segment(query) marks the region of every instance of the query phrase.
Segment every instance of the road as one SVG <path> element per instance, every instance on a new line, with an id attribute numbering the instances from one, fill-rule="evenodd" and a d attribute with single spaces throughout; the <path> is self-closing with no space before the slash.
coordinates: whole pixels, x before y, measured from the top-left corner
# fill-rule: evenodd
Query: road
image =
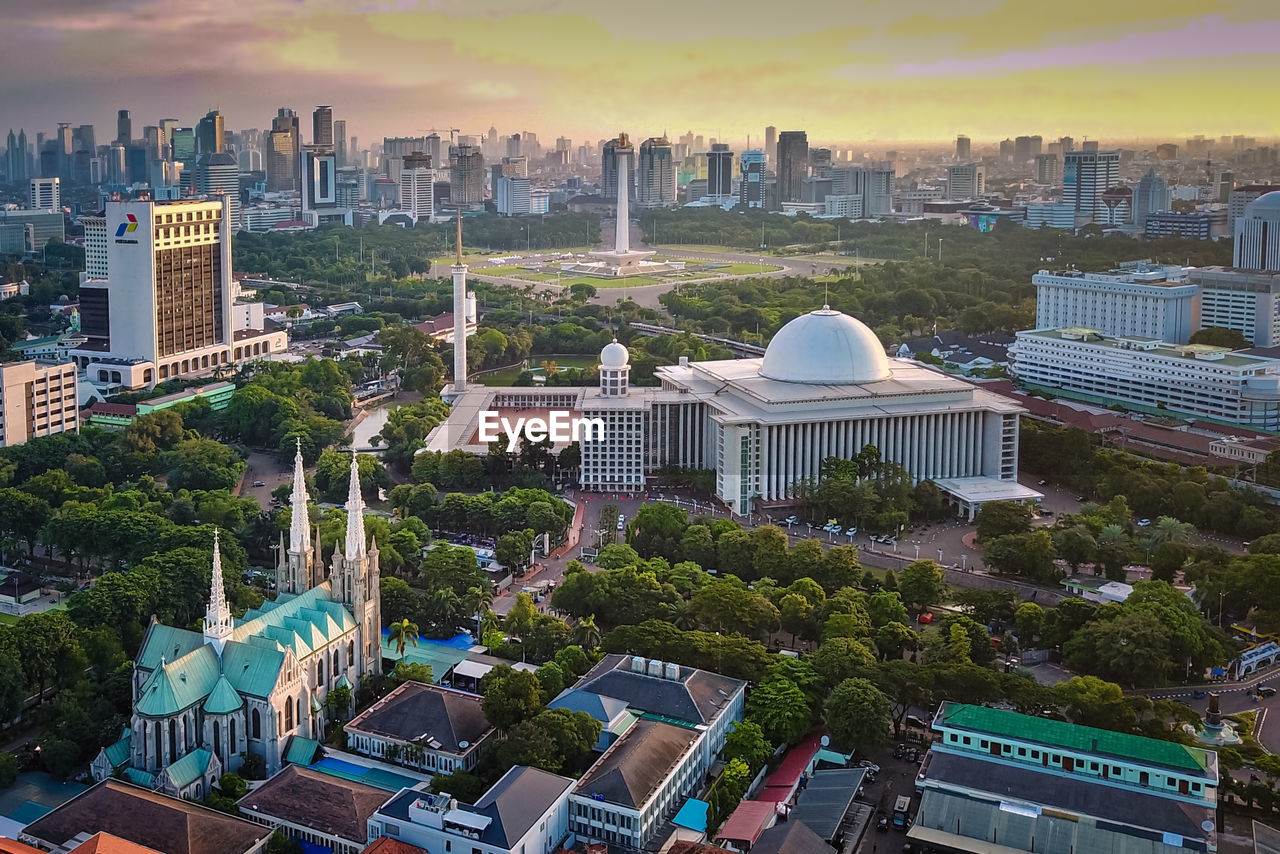
<path id="1" fill-rule="evenodd" d="M 269 509 L 272 491 L 282 484 L 291 483 L 292 473 L 292 464 L 281 464 L 278 459 L 278 455 L 272 452 L 251 451 L 247 460 L 247 467 L 241 483 L 240 496 L 254 498 L 262 508 Z M 259 487 L 252 485 L 256 482 L 263 482 L 264 486 Z"/>
<path id="2" fill-rule="evenodd" d="M 1274 667 L 1243 682 L 1230 682 L 1212 686 L 1153 689 L 1131 692 L 1155 698 L 1175 699 L 1191 707 L 1203 717 L 1208 709 L 1208 697 L 1195 698 L 1196 691 L 1217 691 L 1220 696 L 1220 710 L 1226 715 L 1249 711 L 1258 711 L 1258 719 L 1254 734 L 1260 745 L 1270 752 L 1280 753 L 1280 692 L 1272 696 L 1254 700 L 1258 686 L 1267 684 L 1280 689 L 1280 667 Z"/>

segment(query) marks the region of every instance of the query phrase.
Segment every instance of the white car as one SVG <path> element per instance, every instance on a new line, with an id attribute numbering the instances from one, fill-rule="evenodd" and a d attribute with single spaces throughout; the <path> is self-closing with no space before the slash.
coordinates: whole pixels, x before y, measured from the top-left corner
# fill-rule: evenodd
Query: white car
<path id="1" fill-rule="evenodd" d="M 1142 518 L 1137 523 L 1139 527 L 1147 527 L 1151 525 L 1151 520 L 1147 518 Z"/>
<path id="2" fill-rule="evenodd" d="M 798 517 L 794 515 L 788 517 L 783 521 L 788 525 L 794 525 L 799 522 Z"/>

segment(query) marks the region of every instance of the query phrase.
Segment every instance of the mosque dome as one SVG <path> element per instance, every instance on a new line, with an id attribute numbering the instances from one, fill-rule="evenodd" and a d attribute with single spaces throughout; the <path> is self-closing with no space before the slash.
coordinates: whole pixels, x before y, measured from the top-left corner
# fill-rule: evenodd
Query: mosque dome
<path id="1" fill-rule="evenodd" d="M 760 373 L 765 378 L 787 382 L 817 384 L 843 384 L 873 382 L 889 378 L 890 372 L 885 350 L 872 330 L 856 319 L 824 305 L 822 309 L 795 318 L 777 332 L 767 347 Z"/>
<path id="2" fill-rule="evenodd" d="M 629 353 L 626 347 L 614 339 L 611 343 L 605 346 L 601 352 L 600 363 L 601 368 L 616 369 L 625 367 L 629 362 Z"/>
<path id="3" fill-rule="evenodd" d="M 1280 212 L 1280 191 L 1273 191 L 1262 195 L 1248 205 L 1246 209 L 1246 214 L 1259 215 L 1266 213 Z"/>

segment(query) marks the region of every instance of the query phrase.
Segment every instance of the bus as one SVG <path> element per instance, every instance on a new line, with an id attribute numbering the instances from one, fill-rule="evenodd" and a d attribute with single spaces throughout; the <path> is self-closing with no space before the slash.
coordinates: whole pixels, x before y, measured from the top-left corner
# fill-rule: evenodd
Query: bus
<path id="1" fill-rule="evenodd" d="M 906 831 L 910 820 L 910 812 L 911 800 L 910 796 L 897 796 L 894 806 L 892 821 L 893 827 L 897 830 Z"/>

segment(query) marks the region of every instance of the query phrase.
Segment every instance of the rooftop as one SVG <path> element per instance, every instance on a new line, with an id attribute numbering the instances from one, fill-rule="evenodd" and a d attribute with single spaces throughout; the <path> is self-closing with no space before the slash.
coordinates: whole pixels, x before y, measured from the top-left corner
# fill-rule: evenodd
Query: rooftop
<path id="1" fill-rule="evenodd" d="M 706 671 L 678 666 L 679 678 L 674 680 L 632 671 L 632 656 L 611 654 L 606 656 L 582 678 L 575 689 L 621 700 L 632 708 L 694 724 L 708 724 L 720 715 L 733 696 L 744 688 L 745 682 Z"/>
<path id="2" fill-rule="evenodd" d="M 270 829 L 190 802 L 173 798 L 114 779 L 108 779 L 94 786 L 26 827 L 23 834 L 53 846 L 62 846 L 83 832 L 104 832 L 128 841 L 170 854 L 236 854 L 256 849 L 260 841 L 270 834 Z"/>
<path id="3" fill-rule="evenodd" d="M 480 696 L 409 680 L 344 726 L 347 731 L 394 739 L 411 743 L 424 743 L 434 750 L 458 754 L 475 747 L 492 728 L 482 712 Z"/>
<path id="4" fill-rule="evenodd" d="M 950 728 L 1002 736 L 1085 753 L 1106 756 L 1192 773 L 1217 782 L 1216 755 L 1209 751 L 1176 743 L 980 706 L 946 702 L 934 720 L 934 729 Z"/>
<path id="5" fill-rule="evenodd" d="M 792 817 L 790 821 L 775 825 L 764 832 L 751 849 L 752 854 L 835 854 L 835 850 L 801 820 Z"/>
<path id="6" fill-rule="evenodd" d="M 154 849 L 131 842 L 109 834 L 99 832 L 75 848 L 71 850 L 70 854 L 165 854 Z M 5 852 L 4 845 L 0 845 L 0 852 Z"/>
<path id="7" fill-rule="evenodd" d="M 581 779 L 574 794 L 636 809 L 642 808 L 684 754 L 700 735 L 700 731 L 645 718 L 639 721 L 608 750 Z"/>
<path id="8" fill-rule="evenodd" d="M 280 819 L 353 842 L 364 843 L 367 838 L 367 821 L 389 797 L 385 790 L 293 765 L 288 765 L 271 779 L 246 795 L 238 804 L 247 814 L 258 814 Z"/>
<path id="9" fill-rule="evenodd" d="M 1152 354 L 1161 358 L 1191 361 L 1212 362 L 1213 365 L 1237 368 L 1265 368 L 1276 366 L 1276 360 L 1264 357 L 1249 355 L 1243 351 L 1233 351 L 1227 348 L 1188 344 L 1183 345 L 1164 343 L 1156 339 L 1133 336 L 1116 337 L 1105 335 L 1093 329 L 1081 327 L 1029 330 L 1017 333 L 1019 340 L 1030 338 L 1077 341 L 1095 347 Z"/>

